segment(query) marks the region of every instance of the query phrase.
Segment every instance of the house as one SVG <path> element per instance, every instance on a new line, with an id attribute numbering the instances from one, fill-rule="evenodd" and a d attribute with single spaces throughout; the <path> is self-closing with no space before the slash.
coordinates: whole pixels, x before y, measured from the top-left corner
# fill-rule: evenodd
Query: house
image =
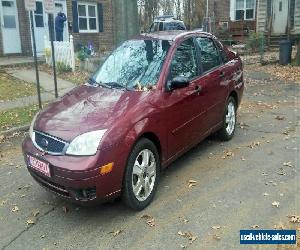
<path id="1" fill-rule="evenodd" d="M 213 17 L 216 32 L 221 31 L 227 36 L 231 36 L 232 39 L 242 41 L 246 39 L 250 31 L 252 31 L 264 33 L 267 38 L 268 44 L 278 46 L 278 41 L 288 37 L 288 36 L 293 40 L 300 39 L 300 0 L 209 0 L 209 16 Z"/>
<path id="2" fill-rule="evenodd" d="M 96 50 L 109 49 L 113 47 L 115 43 L 125 39 L 139 29 L 128 28 L 124 27 L 132 17 L 137 19 L 137 10 L 135 15 L 132 8 L 134 1 L 130 0 L 55 0 L 55 11 L 54 18 L 59 11 L 65 13 L 67 17 L 67 21 L 65 25 L 63 37 L 65 42 L 69 39 L 69 35 L 73 34 L 75 49 L 80 44 L 92 43 Z M 31 24 L 29 14 L 25 9 L 24 0 L 0 0 L 0 19 L 1 23 L 0 38 L 0 56 L 15 55 L 32 55 L 33 42 L 31 38 Z M 48 15 L 44 9 L 44 0 L 36 0 L 36 10 L 33 14 L 33 27 L 35 32 L 37 52 L 40 55 L 44 54 L 44 36 L 49 40 Z M 114 16 L 118 16 L 120 26 L 114 23 Z M 128 32 L 120 38 L 121 29 Z M 127 15 L 123 10 L 124 5 L 126 5 Z M 121 10 L 124 15 L 119 15 Z"/>
<path id="3" fill-rule="evenodd" d="M 212 17 L 214 24 L 214 29 L 217 34 L 221 36 L 223 35 L 232 37 L 232 39 L 241 41 L 246 38 L 250 31 L 256 31 L 257 0 L 210 0 L 208 8 L 209 12 L 209 16 Z"/>
<path id="4" fill-rule="evenodd" d="M 300 0 L 258 0 L 257 15 L 257 23 L 256 28 L 257 32 L 263 32 L 267 36 L 269 45 L 278 46 L 278 41 L 288 37 L 290 37 L 292 41 L 300 40 Z"/>

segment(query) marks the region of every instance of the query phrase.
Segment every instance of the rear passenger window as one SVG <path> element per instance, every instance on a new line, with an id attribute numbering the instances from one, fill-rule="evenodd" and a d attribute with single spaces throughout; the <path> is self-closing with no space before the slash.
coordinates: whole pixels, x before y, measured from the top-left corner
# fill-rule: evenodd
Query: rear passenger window
<path id="1" fill-rule="evenodd" d="M 197 39 L 196 37 L 197 44 L 200 50 L 201 56 L 201 61 L 203 69 L 203 72 L 209 71 L 211 69 L 220 65 L 221 63 L 220 57 L 218 49 L 215 45 L 212 39 L 203 37 L 198 37 Z"/>

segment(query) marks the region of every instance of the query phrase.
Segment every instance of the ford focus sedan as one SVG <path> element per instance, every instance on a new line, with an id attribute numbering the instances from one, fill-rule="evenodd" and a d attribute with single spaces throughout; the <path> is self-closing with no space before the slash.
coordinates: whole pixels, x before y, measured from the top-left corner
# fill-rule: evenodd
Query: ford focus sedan
<path id="1" fill-rule="evenodd" d="M 111 53 L 102 66 L 94 73 L 86 84 L 77 87 L 39 112 L 32 121 L 29 136 L 23 141 L 23 151 L 28 170 L 34 179 L 45 188 L 66 199 L 83 204 L 92 204 L 120 197 L 129 207 L 139 210 L 145 208 L 153 200 L 158 184 L 161 170 L 212 133 L 217 133 L 221 140 L 229 140 L 233 137 L 236 126 L 236 113 L 244 90 L 242 63 L 237 54 L 224 47 L 216 38 L 208 33 L 174 31 L 141 35 L 124 43 Z"/>

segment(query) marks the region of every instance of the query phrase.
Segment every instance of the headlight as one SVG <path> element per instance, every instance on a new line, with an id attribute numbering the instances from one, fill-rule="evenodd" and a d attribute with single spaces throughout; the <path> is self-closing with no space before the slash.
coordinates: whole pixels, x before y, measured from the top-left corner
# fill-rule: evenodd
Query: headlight
<path id="1" fill-rule="evenodd" d="M 39 113 L 38 111 L 33 118 L 33 119 L 31 123 L 29 131 L 29 135 L 32 140 L 34 140 L 33 135 L 33 128 L 37 117 Z"/>
<path id="2" fill-rule="evenodd" d="M 70 144 L 66 152 L 66 154 L 71 155 L 84 156 L 95 155 L 97 151 L 97 149 L 102 138 L 106 131 L 107 130 L 100 130 L 98 131 L 94 131 L 83 134 L 76 137 Z"/>

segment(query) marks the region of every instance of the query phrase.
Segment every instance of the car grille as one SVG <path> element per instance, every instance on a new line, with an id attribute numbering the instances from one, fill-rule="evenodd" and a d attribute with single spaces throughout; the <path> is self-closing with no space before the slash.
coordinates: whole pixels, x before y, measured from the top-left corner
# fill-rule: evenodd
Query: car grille
<path id="1" fill-rule="evenodd" d="M 58 138 L 39 132 L 36 132 L 35 130 L 35 142 L 39 149 L 51 154 L 64 154 L 66 147 L 69 144 Z"/>

